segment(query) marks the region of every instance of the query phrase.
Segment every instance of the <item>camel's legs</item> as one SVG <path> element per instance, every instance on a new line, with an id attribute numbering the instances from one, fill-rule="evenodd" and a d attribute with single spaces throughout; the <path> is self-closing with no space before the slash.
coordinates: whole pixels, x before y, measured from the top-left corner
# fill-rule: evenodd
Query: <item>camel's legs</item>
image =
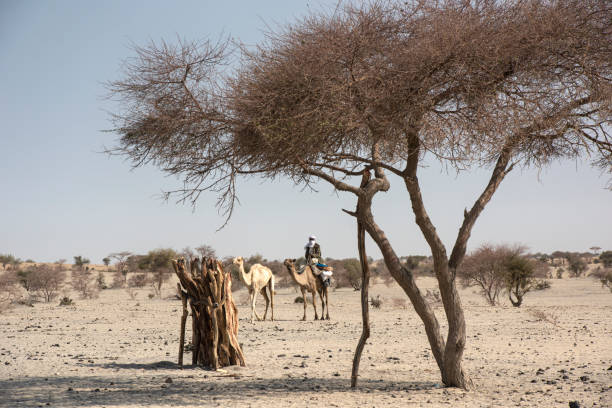
<path id="1" fill-rule="evenodd" d="M 300 287 L 303 299 L 304 313 L 302 320 L 305 321 L 306 319 L 307 300 L 305 293 L 305 289 L 302 287 Z"/>
<path id="2" fill-rule="evenodd" d="M 329 314 L 329 301 L 328 292 L 329 292 L 328 288 L 325 288 L 324 291 L 325 300 L 326 308 L 326 320 L 328 320 L 330 319 Z"/>
<path id="3" fill-rule="evenodd" d="M 258 290 L 253 289 L 252 308 L 252 315 L 253 313 L 256 319 L 257 317 L 257 320 L 262 320 L 260 316 L 257 314 L 256 310 L 256 306 L 257 296 Z"/>
<path id="4" fill-rule="evenodd" d="M 318 315 L 316 305 L 316 291 L 312 291 L 314 292 L 311 292 L 312 298 L 312 302 L 315 314 L 315 316 L 314 320 L 318 320 Z"/>
<path id="5" fill-rule="evenodd" d="M 250 297 L 251 311 L 251 323 L 255 322 L 254 321 L 254 315 L 255 311 L 254 306 L 254 295 L 255 295 L 253 290 L 252 289 L 249 293 Z"/>
<path id="6" fill-rule="evenodd" d="M 324 318 L 325 306 L 325 301 L 323 295 L 323 289 L 321 289 L 318 293 L 321 303 L 321 320 L 325 319 Z"/>
<path id="7" fill-rule="evenodd" d="M 274 277 L 272 276 L 268 284 L 269 292 L 270 292 L 271 308 L 271 320 L 274 321 Z"/>
<path id="8" fill-rule="evenodd" d="M 263 319 L 265 322 L 268 310 L 268 309 L 270 302 L 268 295 L 266 291 L 266 287 L 264 286 L 261 290 L 260 292 L 264 299 L 266 303 L 266 306 L 265 311 L 263 317 Z"/>

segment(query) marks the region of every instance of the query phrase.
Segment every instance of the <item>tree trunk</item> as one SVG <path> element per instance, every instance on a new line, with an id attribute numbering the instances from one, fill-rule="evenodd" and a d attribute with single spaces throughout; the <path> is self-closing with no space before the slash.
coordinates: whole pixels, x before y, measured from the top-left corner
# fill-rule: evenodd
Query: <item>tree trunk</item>
<path id="1" fill-rule="evenodd" d="M 362 333 L 360 339 L 356 348 L 353 363 L 351 381 L 351 387 L 355 388 L 357 383 L 361 354 L 370 335 L 369 314 L 368 293 L 370 274 L 365 245 L 365 230 L 362 222 L 357 219 L 357 228 L 358 248 L 362 272 L 361 291 L 362 325 Z M 369 171 L 364 172 L 362 180 L 362 187 L 366 184 L 370 177 Z M 357 206 L 360 206 L 360 199 Z"/>
<path id="2" fill-rule="evenodd" d="M 231 274 L 223 272 L 221 263 L 212 259 L 207 260 L 202 258 L 201 269 L 196 268 L 193 262 L 191 273 L 186 272 L 184 259 L 174 260 L 173 265 L 182 287 L 186 293 L 192 310 L 193 344 L 193 354 L 192 363 L 213 369 L 231 365 L 245 365 L 243 353 L 237 339 L 238 326 L 237 309 L 234 303 L 231 291 Z"/>

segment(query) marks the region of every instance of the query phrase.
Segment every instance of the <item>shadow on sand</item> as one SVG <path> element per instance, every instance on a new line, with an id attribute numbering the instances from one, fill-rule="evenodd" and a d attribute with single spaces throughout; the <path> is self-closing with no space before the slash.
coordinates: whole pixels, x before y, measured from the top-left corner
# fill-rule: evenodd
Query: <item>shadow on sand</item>
<path id="1" fill-rule="evenodd" d="M 215 372 L 189 366 L 180 371 L 175 363 L 163 361 L 149 364 L 106 364 L 97 366 L 113 370 L 146 370 L 127 378 L 123 376 L 116 377 L 111 374 L 100 376 L 63 376 L 19 378 L 0 381 L 0 407 L 30 407 L 47 406 L 74 407 L 102 406 L 199 405 L 213 403 L 245 404 L 261 397 L 301 399 L 303 393 L 331 393 L 342 392 L 371 393 L 375 392 L 396 393 L 439 388 L 439 384 L 431 382 L 385 382 L 381 380 L 361 379 L 357 389 L 351 390 L 349 378 L 312 378 L 308 377 L 254 378 L 247 370 Z M 164 370 L 154 374 L 149 370 Z"/>

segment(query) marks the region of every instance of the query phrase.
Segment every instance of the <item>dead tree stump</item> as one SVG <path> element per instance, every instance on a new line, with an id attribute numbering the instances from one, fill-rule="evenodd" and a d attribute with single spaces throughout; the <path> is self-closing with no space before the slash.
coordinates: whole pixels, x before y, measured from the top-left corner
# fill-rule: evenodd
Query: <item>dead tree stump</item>
<path id="1" fill-rule="evenodd" d="M 185 296 L 191 308 L 193 333 L 192 364 L 214 369 L 234 365 L 245 365 L 244 356 L 237 339 L 238 327 L 237 307 L 234 302 L 231 291 L 231 275 L 224 272 L 221 263 L 213 259 L 204 259 L 191 261 L 191 272 L 186 270 L 184 259 L 173 260 L 174 269 L 180 281 L 181 291 Z M 181 321 L 181 339 L 184 339 L 185 320 L 186 316 L 184 312 Z M 182 364 L 182 346 L 179 350 L 179 364 Z"/>

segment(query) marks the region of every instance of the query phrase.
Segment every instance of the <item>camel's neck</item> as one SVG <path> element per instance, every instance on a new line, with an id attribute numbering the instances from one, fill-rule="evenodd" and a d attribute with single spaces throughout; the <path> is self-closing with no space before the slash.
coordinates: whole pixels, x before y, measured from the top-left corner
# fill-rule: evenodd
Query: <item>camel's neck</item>
<path id="1" fill-rule="evenodd" d="M 306 276 L 307 272 L 305 269 L 302 274 L 298 274 L 295 266 L 290 266 L 292 267 L 287 267 L 290 275 L 292 278 L 298 285 L 303 286 L 307 285 L 307 281 Z"/>
<path id="2" fill-rule="evenodd" d="M 245 271 L 243 263 L 242 265 L 241 263 L 239 267 L 240 271 L 240 275 L 241 279 L 246 286 L 250 287 L 252 283 L 252 278 L 251 274 L 246 274 Z"/>

